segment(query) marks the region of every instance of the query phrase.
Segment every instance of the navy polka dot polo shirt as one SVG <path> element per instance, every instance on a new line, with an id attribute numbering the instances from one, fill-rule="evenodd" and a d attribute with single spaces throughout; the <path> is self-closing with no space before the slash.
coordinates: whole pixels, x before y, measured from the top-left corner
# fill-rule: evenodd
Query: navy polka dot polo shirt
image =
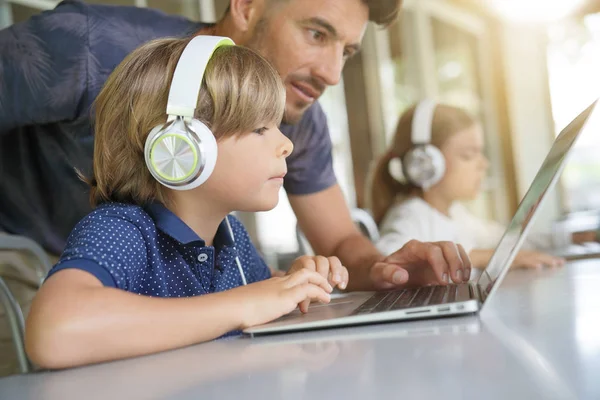
<path id="1" fill-rule="evenodd" d="M 228 217 L 234 234 L 235 248 L 229 234 L 225 220 L 220 224 L 214 240 L 214 246 L 206 246 L 204 241 L 180 219 L 163 205 L 155 203 L 145 207 L 116 203 L 107 203 L 101 205 L 78 223 L 68 238 L 66 248 L 57 264 L 53 267 L 48 276 L 66 268 L 76 268 L 89 272 L 101 281 L 104 286 L 117 288 L 138 294 L 159 297 L 187 297 L 228 290 L 242 285 L 242 279 L 235 261 L 236 249 L 248 284 L 270 278 L 270 271 L 257 252 L 241 222 L 232 216 Z"/>

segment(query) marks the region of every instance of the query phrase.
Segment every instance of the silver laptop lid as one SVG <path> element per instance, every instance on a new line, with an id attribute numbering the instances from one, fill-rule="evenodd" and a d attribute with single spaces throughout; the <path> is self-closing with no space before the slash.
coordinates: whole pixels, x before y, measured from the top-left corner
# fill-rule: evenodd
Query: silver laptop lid
<path id="1" fill-rule="evenodd" d="M 559 134 L 520 204 L 513 218 L 509 224 L 488 265 L 479 278 L 477 284 L 483 296 L 484 302 L 488 300 L 498 287 L 511 265 L 527 233 L 535 214 L 549 190 L 554 186 L 564 166 L 565 160 L 575 141 L 583 129 L 598 101 L 597 100 L 580 114 L 566 127 Z"/>

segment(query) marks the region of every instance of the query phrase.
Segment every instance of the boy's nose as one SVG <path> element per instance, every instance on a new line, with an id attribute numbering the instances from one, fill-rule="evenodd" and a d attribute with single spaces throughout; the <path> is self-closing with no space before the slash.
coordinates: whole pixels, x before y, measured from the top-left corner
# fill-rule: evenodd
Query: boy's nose
<path id="1" fill-rule="evenodd" d="M 282 138 L 282 142 L 281 143 L 278 147 L 278 157 L 282 157 L 286 158 L 287 157 L 292 153 L 294 146 L 290 139 L 288 138 L 280 132 Z"/>

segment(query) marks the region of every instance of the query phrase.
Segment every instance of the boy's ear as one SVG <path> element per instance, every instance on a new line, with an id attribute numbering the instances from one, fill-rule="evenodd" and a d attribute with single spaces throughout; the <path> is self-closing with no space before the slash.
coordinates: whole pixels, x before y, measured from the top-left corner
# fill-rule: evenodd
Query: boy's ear
<path id="1" fill-rule="evenodd" d="M 258 21 L 264 12 L 267 0 L 231 0 L 230 5 L 229 12 L 234 23 L 238 30 L 245 33 L 251 32 Z"/>

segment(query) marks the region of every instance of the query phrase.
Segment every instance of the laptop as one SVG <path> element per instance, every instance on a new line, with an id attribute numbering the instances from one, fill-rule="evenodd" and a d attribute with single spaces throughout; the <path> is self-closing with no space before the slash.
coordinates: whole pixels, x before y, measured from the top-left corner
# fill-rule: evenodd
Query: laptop
<path id="1" fill-rule="evenodd" d="M 368 324 L 397 321 L 462 315 L 480 312 L 497 290 L 509 269 L 527 234 L 536 213 L 550 189 L 554 186 L 564 167 L 566 159 L 575 142 L 593 113 L 598 99 L 580 114 L 559 134 L 529 188 L 496 248 L 490 261 L 477 280 L 473 282 L 378 292 L 358 292 L 333 296 L 329 304 L 312 303 L 306 315 L 297 310 L 269 323 L 245 329 L 244 332 L 253 336 L 258 335 Z"/>

